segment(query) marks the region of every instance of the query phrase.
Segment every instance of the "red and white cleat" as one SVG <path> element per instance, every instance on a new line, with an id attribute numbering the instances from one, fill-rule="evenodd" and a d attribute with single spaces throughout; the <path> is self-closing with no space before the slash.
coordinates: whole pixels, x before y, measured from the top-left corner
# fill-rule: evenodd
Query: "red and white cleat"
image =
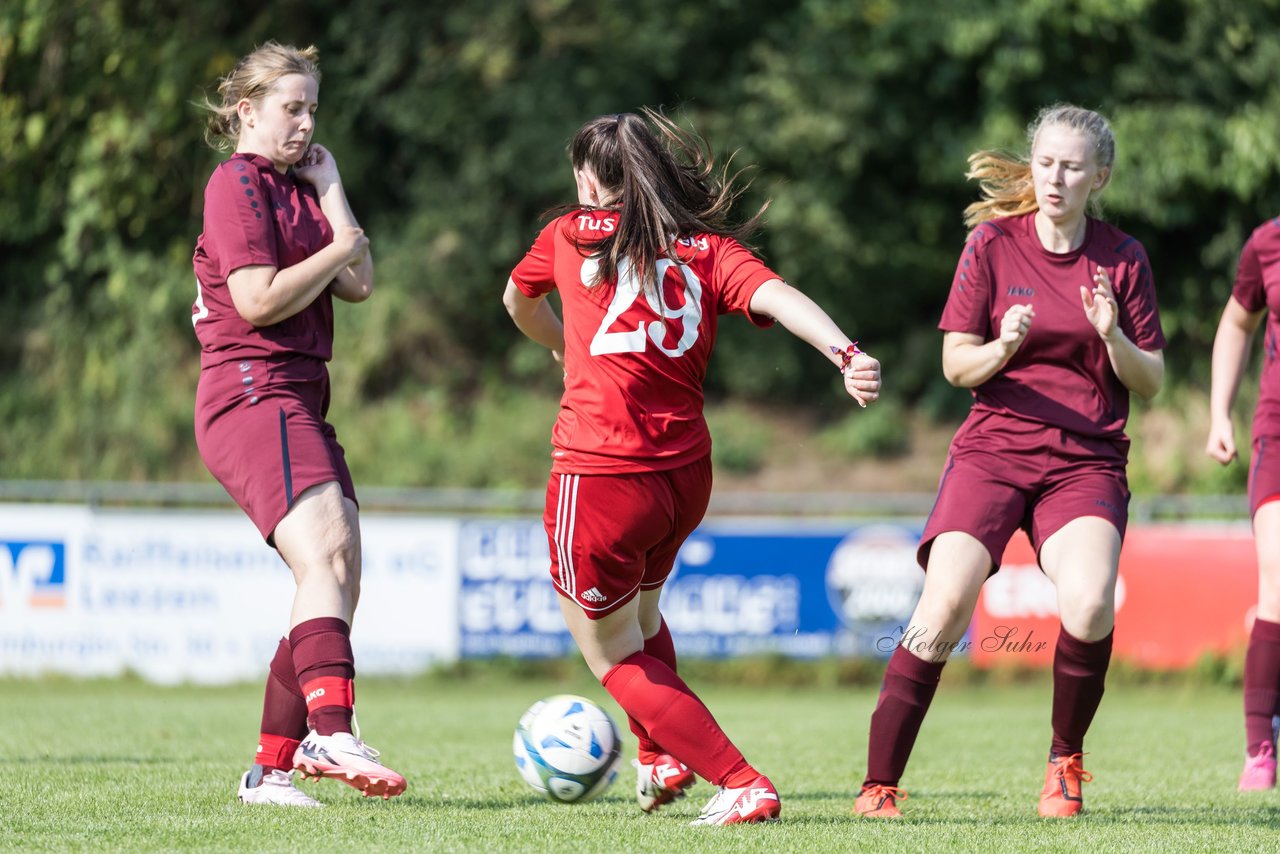
<path id="1" fill-rule="evenodd" d="M 644 764 L 633 758 L 632 763 L 637 771 L 637 800 L 641 809 L 645 812 L 655 811 L 662 806 L 686 795 L 685 791 L 696 782 L 696 775 L 671 755 L 660 754 L 652 764 Z"/>
<path id="2" fill-rule="evenodd" d="M 781 807 L 779 795 L 767 777 L 759 776 L 749 785 L 741 788 L 720 788 L 703 809 L 698 818 L 690 823 L 694 826 L 713 826 L 733 824 L 777 821 L 780 816 Z"/>
<path id="3" fill-rule="evenodd" d="M 335 779 L 361 791 L 366 796 L 388 799 L 405 792 L 406 784 L 404 777 L 382 765 L 377 751 L 349 733 L 338 733 L 328 736 L 323 736 L 311 731 L 294 753 L 294 768 L 305 777 Z"/>

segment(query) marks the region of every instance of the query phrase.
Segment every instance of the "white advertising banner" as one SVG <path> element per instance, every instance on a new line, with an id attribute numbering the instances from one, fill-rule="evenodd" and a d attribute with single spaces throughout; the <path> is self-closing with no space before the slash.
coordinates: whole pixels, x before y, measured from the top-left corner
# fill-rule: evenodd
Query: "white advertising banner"
<path id="1" fill-rule="evenodd" d="M 79 507 L 0 504 L 0 675 L 65 674 L 96 677 L 134 672 L 151 681 L 216 683 L 261 677 L 287 624 L 295 584 L 288 569 L 242 514 L 231 512 L 101 510 Z M 361 601 L 352 636 L 359 673 L 406 673 L 458 657 L 457 521 L 369 514 L 362 517 L 364 561 Z"/>

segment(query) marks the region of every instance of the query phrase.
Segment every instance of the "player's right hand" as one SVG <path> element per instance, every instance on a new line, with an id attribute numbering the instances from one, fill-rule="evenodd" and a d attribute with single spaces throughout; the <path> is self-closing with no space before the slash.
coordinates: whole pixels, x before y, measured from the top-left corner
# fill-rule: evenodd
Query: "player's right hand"
<path id="1" fill-rule="evenodd" d="M 1237 450 L 1234 438 L 1234 429 L 1230 419 L 1213 419 L 1211 425 L 1206 446 L 1206 453 L 1215 460 L 1224 465 L 1230 463 L 1237 455 Z"/>
<path id="2" fill-rule="evenodd" d="M 363 229 L 350 226 L 340 226 L 334 229 L 333 243 L 343 249 L 345 253 L 344 265 L 354 265 L 363 259 L 369 247 L 369 239 L 365 234 Z"/>
<path id="3" fill-rule="evenodd" d="M 1021 345 L 1026 337 L 1034 319 L 1034 308 L 1029 304 L 1015 304 L 1008 309 L 1002 319 L 999 340 L 1004 350 L 1006 356 L 1012 355 Z"/>

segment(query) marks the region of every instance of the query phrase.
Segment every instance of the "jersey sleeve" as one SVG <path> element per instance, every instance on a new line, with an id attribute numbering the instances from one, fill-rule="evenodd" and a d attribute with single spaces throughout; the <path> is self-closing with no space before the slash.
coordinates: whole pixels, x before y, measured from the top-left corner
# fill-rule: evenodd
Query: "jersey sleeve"
<path id="1" fill-rule="evenodd" d="M 1116 295 L 1122 306 L 1120 319 L 1121 329 L 1139 349 L 1146 351 L 1162 350 L 1166 344 L 1161 325 L 1152 271 L 1145 250 L 1139 246 L 1131 262 L 1126 265 L 1126 280 L 1123 292 Z"/>
<path id="2" fill-rule="evenodd" d="M 274 222 L 258 171 L 234 160 L 222 164 L 215 170 L 206 188 L 204 212 L 204 239 L 212 248 L 220 277 L 224 280 L 235 270 L 243 267 L 261 265 L 280 267 Z"/>
<path id="3" fill-rule="evenodd" d="M 555 245 L 556 230 L 563 224 L 563 218 L 557 218 L 544 227 L 527 253 L 511 273 L 511 279 L 522 293 L 529 298 L 535 298 L 547 294 L 556 287 L 554 275 Z"/>
<path id="4" fill-rule="evenodd" d="M 990 267 L 987 260 L 990 241 L 994 235 L 994 226 L 978 226 L 969 238 L 960 258 L 938 328 L 948 332 L 959 332 L 981 336 L 985 340 L 992 334 L 990 314 L 991 296 Z"/>
<path id="5" fill-rule="evenodd" d="M 1242 250 L 1232 291 L 1232 295 L 1245 310 L 1252 313 L 1267 307 L 1262 268 L 1257 249 L 1254 236 L 1251 236 Z"/>
<path id="6" fill-rule="evenodd" d="M 726 237 L 717 240 L 714 263 L 714 286 L 716 290 L 716 306 L 718 314 L 740 313 L 744 315 L 755 325 L 763 328 L 773 325 L 774 320 L 768 316 L 750 313 L 751 299 L 760 286 L 773 279 L 781 280 L 780 276 L 765 265 L 763 261 L 735 239 Z"/>

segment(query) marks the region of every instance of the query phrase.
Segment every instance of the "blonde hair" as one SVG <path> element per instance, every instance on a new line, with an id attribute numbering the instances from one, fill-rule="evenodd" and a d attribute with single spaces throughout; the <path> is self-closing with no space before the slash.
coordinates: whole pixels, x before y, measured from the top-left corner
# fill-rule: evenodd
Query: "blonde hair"
<path id="1" fill-rule="evenodd" d="M 969 156 L 966 178 L 978 181 L 983 198 L 969 205 L 964 212 L 964 223 L 971 233 L 981 223 L 997 218 L 1022 215 L 1038 210 L 1031 173 L 1030 159 L 993 150 L 981 150 Z M 1107 119 L 1096 112 L 1068 104 L 1056 104 L 1043 109 L 1027 129 L 1028 148 L 1033 151 L 1040 131 L 1047 127 L 1059 127 L 1074 131 L 1088 138 L 1095 161 L 1100 168 L 1111 168 L 1115 153 L 1115 139 Z M 1098 216 L 1102 206 L 1095 193 L 1090 195 L 1088 213 Z"/>
<path id="2" fill-rule="evenodd" d="M 239 139 L 241 128 L 237 105 L 244 99 L 257 102 L 271 91 L 278 80 L 291 74 L 299 74 L 310 77 L 319 83 L 318 51 L 313 45 L 303 49 L 268 41 L 240 59 L 226 76 L 219 81 L 218 88 L 222 103 L 216 104 L 206 98 L 203 105 L 209 113 L 205 135 L 205 139 L 213 148 L 224 151 L 234 147 Z"/>

